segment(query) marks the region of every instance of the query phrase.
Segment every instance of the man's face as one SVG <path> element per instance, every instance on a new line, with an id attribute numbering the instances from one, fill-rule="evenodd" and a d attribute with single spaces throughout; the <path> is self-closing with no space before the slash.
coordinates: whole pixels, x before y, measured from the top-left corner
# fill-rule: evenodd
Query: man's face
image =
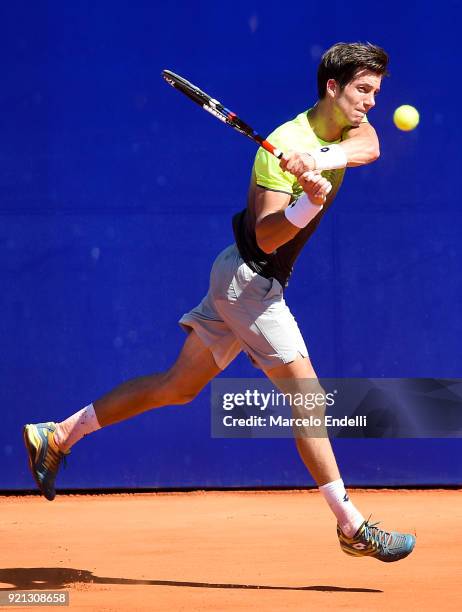
<path id="1" fill-rule="evenodd" d="M 340 126 L 344 127 L 348 126 L 355 127 L 359 126 L 367 112 L 375 105 L 375 97 L 379 91 L 382 77 L 376 73 L 364 69 L 357 72 L 354 77 L 342 90 L 336 82 L 332 80 L 330 92 L 333 98 L 335 111 L 335 117 Z"/>

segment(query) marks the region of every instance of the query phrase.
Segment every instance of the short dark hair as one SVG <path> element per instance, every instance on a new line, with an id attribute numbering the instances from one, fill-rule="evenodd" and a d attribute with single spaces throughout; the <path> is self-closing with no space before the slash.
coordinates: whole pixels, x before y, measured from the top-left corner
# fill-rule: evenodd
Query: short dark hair
<path id="1" fill-rule="evenodd" d="M 335 79 L 342 89 L 353 79 L 358 71 L 363 69 L 367 69 L 384 77 L 388 74 L 387 69 L 389 59 L 387 54 L 381 47 L 368 43 L 338 43 L 329 48 L 323 55 L 318 70 L 317 79 L 319 100 L 326 96 L 326 86 L 329 79 Z"/>

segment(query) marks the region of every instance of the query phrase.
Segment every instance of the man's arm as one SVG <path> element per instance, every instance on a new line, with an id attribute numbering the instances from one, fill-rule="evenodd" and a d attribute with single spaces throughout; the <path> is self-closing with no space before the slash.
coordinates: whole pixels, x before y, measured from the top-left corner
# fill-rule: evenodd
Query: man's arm
<path id="1" fill-rule="evenodd" d="M 255 230 L 257 243 L 260 249 L 266 253 L 271 253 L 284 244 L 294 238 L 301 228 L 288 220 L 285 213 L 291 197 L 288 193 L 273 191 L 256 186 L 255 201 L 256 223 Z M 299 182 L 310 202 L 309 206 L 314 206 L 320 210 L 313 209 L 311 214 L 313 218 L 320 212 L 328 194 L 331 189 L 331 183 L 317 173 L 307 173 L 299 178 Z"/>
<path id="2" fill-rule="evenodd" d="M 346 167 L 353 167 L 371 163 L 377 159 L 380 154 L 379 141 L 375 130 L 369 123 L 365 122 L 354 128 L 348 128 L 342 135 L 342 141 L 337 145 L 332 146 L 341 148 L 346 157 Z M 297 178 L 307 171 L 312 171 L 316 169 L 316 163 L 314 157 L 308 153 L 290 151 L 285 153 L 280 163 L 281 168 L 294 174 Z"/>
<path id="3" fill-rule="evenodd" d="M 359 127 L 347 129 L 342 135 L 342 142 L 338 144 L 344 149 L 348 160 L 347 167 L 353 167 L 368 164 L 378 159 L 380 152 L 379 142 L 377 133 L 370 123 L 361 123 Z"/>

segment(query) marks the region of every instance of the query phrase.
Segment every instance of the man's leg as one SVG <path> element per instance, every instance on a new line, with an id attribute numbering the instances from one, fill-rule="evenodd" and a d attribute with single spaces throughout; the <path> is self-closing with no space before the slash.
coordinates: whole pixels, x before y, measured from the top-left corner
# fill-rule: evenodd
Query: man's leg
<path id="1" fill-rule="evenodd" d="M 304 436 L 295 438 L 296 445 L 302 460 L 319 487 L 340 478 L 340 474 L 329 438 Z M 275 367 L 265 372 L 268 377 L 283 393 L 308 392 L 313 392 L 318 385 L 317 377 L 309 358 L 304 358 L 300 355 L 297 359 L 290 363 Z"/>
<path id="2" fill-rule="evenodd" d="M 295 436 L 295 441 L 300 455 L 304 463 L 319 487 L 340 479 L 340 474 L 329 438 L 325 435 L 325 428 L 316 428 L 312 436 L 308 430 L 304 435 Z M 310 393 L 323 392 L 309 358 L 300 356 L 292 362 L 266 370 L 266 376 L 284 393 L 294 395 L 298 393 L 305 394 Z M 314 416 L 323 417 L 324 407 L 320 406 L 317 411 L 309 411 Z M 358 511 L 357 516 L 360 521 L 356 527 L 355 532 L 363 520 Z M 295 416 L 310 416 L 306 413 L 299 414 Z M 298 410 L 293 407 L 293 411 Z"/>
<path id="3" fill-rule="evenodd" d="M 168 371 L 136 378 L 122 384 L 93 403 L 96 416 L 101 427 L 116 423 L 151 409 L 167 405 L 185 404 L 193 400 L 196 396 L 220 371 L 211 352 L 202 342 L 196 332 L 192 330 L 188 335 L 181 351 L 176 361 Z"/>
<path id="4" fill-rule="evenodd" d="M 329 438 L 324 427 L 320 427 L 311 436 L 309 430 L 296 432 L 296 444 L 301 457 L 317 484 L 320 490 L 337 519 L 337 532 L 342 550 L 349 555 L 358 556 L 372 556 L 382 561 L 389 562 L 400 560 L 411 553 L 415 544 L 415 536 L 393 532 L 386 532 L 365 520 L 352 503 L 341 478 Z M 264 370 L 266 374 L 277 388 L 287 394 L 325 393 L 318 381 L 310 360 L 300 355 L 297 359 L 290 363 Z M 324 405 L 312 414 L 322 419 L 324 415 Z M 294 416 L 308 416 L 299 412 L 305 409 L 292 407 Z"/>
<path id="5" fill-rule="evenodd" d="M 54 482 L 62 458 L 76 442 L 89 433 L 105 426 L 119 422 L 156 407 L 186 403 L 192 400 L 208 382 L 220 372 L 211 352 L 202 342 L 195 331 L 191 331 L 188 335 L 178 358 L 172 367 L 164 373 L 147 375 L 124 383 L 61 423 L 46 423 L 34 425 L 26 425 L 24 429 L 24 439 L 28 451 L 31 470 L 40 489 L 47 499 L 52 500 L 55 496 Z"/>

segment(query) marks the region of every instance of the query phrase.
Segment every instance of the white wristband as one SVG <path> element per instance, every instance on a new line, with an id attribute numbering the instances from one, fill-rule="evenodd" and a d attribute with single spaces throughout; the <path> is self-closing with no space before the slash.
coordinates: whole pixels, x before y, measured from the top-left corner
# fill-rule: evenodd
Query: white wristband
<path id="1" fill-rule="evenodd" d="M 323 209 L 323 205 L 312 204 L 305 192 L 303 195 L 295 201 L 290 204 L 285 210 L 285 216 L 290 223 L 299 228 L 305 228 L 315 216 Z"/>
<path id="2" fill-rule="evenodd" d="M 320 171 L 333 169 L 337 169 L 346 167 L 348 160 L 344 150 L 339 144 L 332 144 L 334 145 L 325 146 L 308 153 L 315 159 L 316 170 Z"/>

